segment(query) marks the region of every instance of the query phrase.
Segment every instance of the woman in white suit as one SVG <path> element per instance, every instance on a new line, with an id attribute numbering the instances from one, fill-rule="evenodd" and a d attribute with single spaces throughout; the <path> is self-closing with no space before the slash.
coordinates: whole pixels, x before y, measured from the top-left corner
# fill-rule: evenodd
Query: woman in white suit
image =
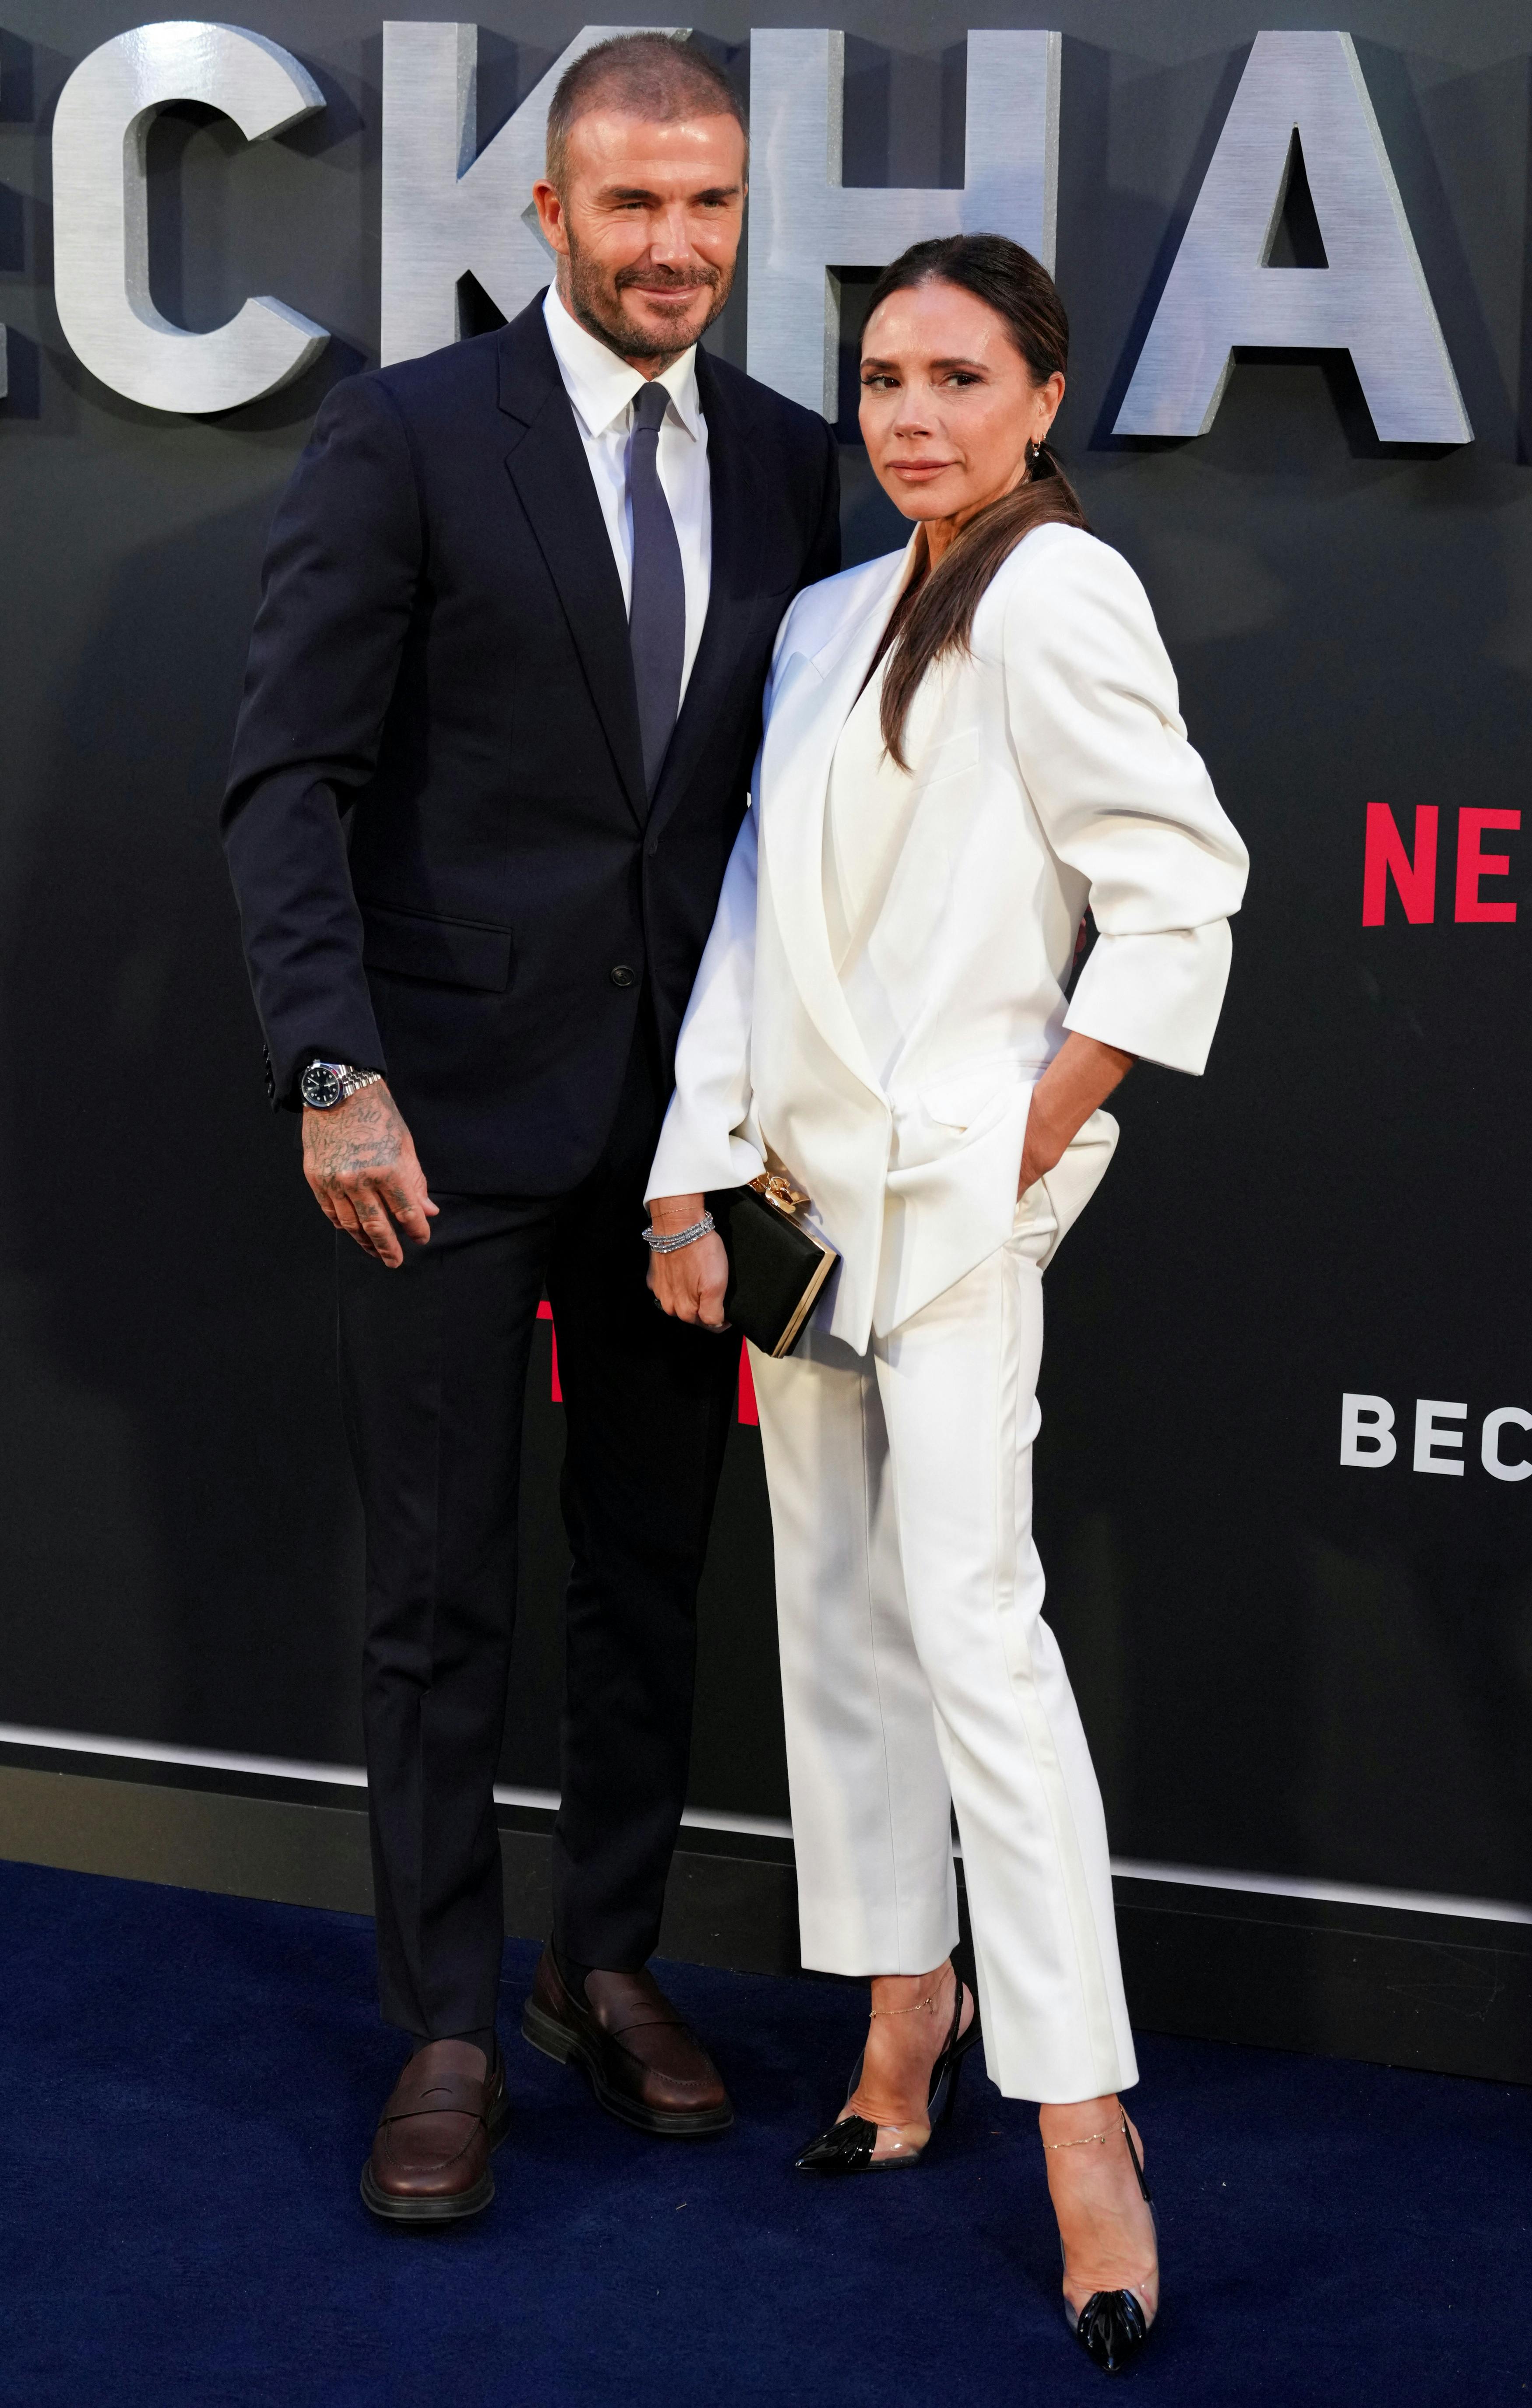
<path id="1" fill-rule="evenodd" d="M 1044 1268 L 1108 1166 L 1118 1130 L 1100 1106 L 1138 1056 L 1200 1073 L 1220 1012 L 1247 858 L 1178 716 L 1176 683 L 1141 585 L 1122 558 L 1085 532 L 1078 501 L 1043 445 L 1063 394 L 1068 326 L 1050 277 L 1029 254 L 996 236 L 916 245 L 879 282 L 863 337 L 861 424 L 879 480 L 916 528 L 909 547 L 801 594 L 780 631 L 756 780 L 679 1046 L 677 1086 L 651 1180 L 651 1285 L 664 1310 L 721 1327 L 727 1260 L 705 1216 L 704 1194 L 780 1170 L 811 1197 L 811 1218 L 842 1262 L 796 1353 L 753 1364 L 775 1533 L 783 1694 L 805 1964 L 871 1980 L 869 2039 L 842 2116 L 797 2161 L 814 2172 L 888 2171 L 918 2162 L 981 2020 L 950 1959 L 958 1930 L 949 1814 L 961 1830 L 987 2068 L 1004 2094 L 1038 2100 L 1070 2324 L 1098 2363 L 1115 2369 L 1140 2345 L 1157 2308 L 1158 2259 L 1137 2136 L 1117 2095 L 1138 2078 L 1117 1954 L 1106 1828 L 1087 1745 L 1044 1601 L 1030 1512 Z M 1087 906 L 1099 933 L 1070 998 L 1067 989 Z"/>

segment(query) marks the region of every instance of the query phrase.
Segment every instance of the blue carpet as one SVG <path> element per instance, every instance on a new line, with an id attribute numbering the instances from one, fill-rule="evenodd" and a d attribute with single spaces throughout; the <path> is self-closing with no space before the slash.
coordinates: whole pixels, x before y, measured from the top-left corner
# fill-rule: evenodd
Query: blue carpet
<path id="1" fill-rule="evenodd" d="M 1055 2240 L 1031 2114 L 971 2080 L 944 2149 L 916 2176 L 816 2186 L 788 2171 L 790 2152 L 825 2117 L 859 2037 L 856 1994 L 841 1986 L 668 1968 L 666 1980 L 726 2068 L 740 2118 L 728 2140 L 686 2146 L 634 2135 L 596 2111 L 580 2083 L 520 2042 L 515 2021 L 535 1951 L 508 1949 L 503 2025 L 516 2118 L 488 2215 L 452 2233 L 418 2237 L 377 2228 L 358 2201 L 356 2179 L 398 2053 L 371 2005 L 371 1925 L 360 1919 L 4 1864 L 5 1981 L 0 2011 L 1 2401 L 40 2408 L 958 2408 L 1114 2398 L 1063 2329 Z M 1148 2037 L 1138 2097 L 1161 2220 L 1167 2307 L 1132 2382 L 1138 2399 L 1187 2407 L 1450 2408 L 1528 2400 L 1532 2094 L 1435 2076 Z"/>

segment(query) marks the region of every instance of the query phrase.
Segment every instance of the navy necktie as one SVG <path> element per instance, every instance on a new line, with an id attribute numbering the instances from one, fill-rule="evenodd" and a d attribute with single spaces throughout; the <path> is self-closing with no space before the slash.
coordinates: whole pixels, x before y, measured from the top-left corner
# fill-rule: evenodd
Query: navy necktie
<path id="1" fill-rule="evenodd" d="M 658 380 L 647 382 L 634 399 L 628 470 L 633 541 L 630 629 L 647 793 L 651 798 L 679 712 L 685 641 L 685 590 L 680 545 L 658 472 L 658 435 L 670 397 Z"/>

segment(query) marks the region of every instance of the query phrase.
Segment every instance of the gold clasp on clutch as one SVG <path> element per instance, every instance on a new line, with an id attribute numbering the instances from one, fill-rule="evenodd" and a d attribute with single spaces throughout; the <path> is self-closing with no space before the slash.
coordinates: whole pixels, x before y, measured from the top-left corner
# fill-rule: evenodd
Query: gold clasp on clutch
<path id="1" fill-rule="evenodd" d="M 791 1218 L 799 1208 L 809 1203 L 809 1199 L 806 1193 L 795 1188 L 790 1180 L 781 1174 L 763 1173 L 751 1182 L 752 1188 L 785 1215 Z"/>

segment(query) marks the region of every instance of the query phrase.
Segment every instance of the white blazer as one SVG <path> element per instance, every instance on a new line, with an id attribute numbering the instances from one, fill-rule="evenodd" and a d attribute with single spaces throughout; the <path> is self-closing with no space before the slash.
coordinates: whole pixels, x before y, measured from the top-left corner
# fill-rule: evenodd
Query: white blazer
<path id="1" fill-rule="evenodd" d="M 781 1168 L 812 1197 L 811 1217 L 843 1260 L 818 1320 L 860 1353 L 964 1276 L 1011 1235 L 1031 1088 L 1070 1029 L 1184 1071 L 1203 1070 L 1221 1007 L 1248 859 L 1179 717 L 1176 681 L 1140 582 L 1119 554 L 1077 528 L 1052 523 L 1027 535 L 1002 565 L 976 613 L 971 652 L 927 673 L 906 728 L 907 780 L 882 753 L 876 774 L 904 828 L 867 939 L 895 1041 L 875 1065 L 838 968 L 826 904 L 825 804 L 838 748 L 910 563 L 909 548 L 805 590 L 788 610 L 776 647 L 752 791 L 679 1042 L 675 1090 L 646 1192 L 654 1197 L 729 1186 Z M 1045 1183 L 1062 1238 L 1110 1161 L 1117 1125 L 1097 1111 Z M 1087 902 L 1100 933 L 1067 1008 L 1065 993 Z"/>

